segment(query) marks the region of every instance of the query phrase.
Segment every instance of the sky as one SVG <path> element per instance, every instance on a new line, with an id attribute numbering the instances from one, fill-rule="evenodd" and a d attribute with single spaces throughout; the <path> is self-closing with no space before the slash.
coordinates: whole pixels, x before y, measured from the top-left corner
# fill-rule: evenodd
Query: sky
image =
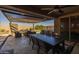
<path id="1" fill-rule="evenodd" d="M 50 20 L 38 23 L 34 24 L 37 25 L 42 25 L 46 26 L 50 25 L 54 25 L 54 20 L 52 19 Z"/>
<path id="2" fill-rule="evenodd" d="M 2 12 L 0 10 L 0 22 L 1 24 L 0 25 L 4 25 L 5 26 L 9 25 L 9 23 L 8 19 L 4 16 Z M 54 20 L 52 18 L 50 21 L 46 21 L 38 23 L 35 23 L 35 25 L 44 25 L 45 26 L 50 25 L 54 25 Z M 31 23 L 17 23 L 20 25 L 29 26 L 33 26 L 33 24 Z M 24 16 L 17 15 L 13 15 L 13 17 L 18 18 L 19 16 L 19 18 L 23 17 L 24 19 Z M 10 15 L 12 15 L 11 13 Z M 9 14 L 8 13 L 8 15 L 9 15 Z"/>
<path id="3" fill-rule="evenodd" d="M 6 17 L 5 17 L 1 11 L 0 12 L 0 25 L 2 25 L 6 26 L 10 23 L 9 22 Z"/>

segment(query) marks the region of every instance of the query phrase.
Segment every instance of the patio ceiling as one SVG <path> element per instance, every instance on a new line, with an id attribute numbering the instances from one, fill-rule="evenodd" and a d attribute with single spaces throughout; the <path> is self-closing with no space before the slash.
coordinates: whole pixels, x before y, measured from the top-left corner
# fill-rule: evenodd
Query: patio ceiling
<path id="1" fill-rule="evenodd" d="M 26 10 L 36 13 L 44 15 L 50 17 L 59 17 L 63 15 L 69 14 L 75 12 L 79 10 L 79 6 L 77 5 L 12 5 L 10 6 L 14 7 Z"/>
<path id="2" fill-rule="evenodd" d="M 79 11 L 79 6 L 69 5 L 8 5 L 10 6 L 5 5 L 7 6 L 3 5 L 5 6 L 1 5 L 0 8 L 0 10 L 2 10 L 4 14 L 8 17 L 9 21 L 16 22 L 21 22 L 32 23 L 43 22 L 41 21 L 51 20 L 53 17 L 56 18 L 64 15 L 78 11 Z M 4 13 L 16 14 L 14 15 L 19 15 L 21 16 L 17 18 L 11 15 L 8 15 Z M 24 17 L 21 17 L 22 16 Z"/>
<path id="3" fill-rule="evenodd" d="M 7 16 L 8 20 L 12 22 L 18 22 L 31 23 L 36 23 L 40 22 L 45 21 L 52 18 L 53 17 L 51 17 L 37 13 L 29 11 L 22 9 L 10 6 L 0 6 L 0 10 L 2 11 L 5 16 Z M 17 18 L 13 17 L 16 15 L 19 15 L 21 17 Z M 10 15 L 13 14 L 15 15 Z M 23 16 L 23 17 L 22 18 L 22 16 Z"/>

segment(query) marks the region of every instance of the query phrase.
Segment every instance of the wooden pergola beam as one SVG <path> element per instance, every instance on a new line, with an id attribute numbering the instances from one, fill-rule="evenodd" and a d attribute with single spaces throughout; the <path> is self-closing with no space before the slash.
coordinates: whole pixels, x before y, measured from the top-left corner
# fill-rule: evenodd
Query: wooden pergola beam
<path id="1" fill-rule="evenodd" d="M 75 11 L 77 12 L 72 13 L 74 12 L 64 15 L 59 17 L 59 18 L 63 18 L 73 16 L 78 16 L 79 15 L 79 11 Z"/>

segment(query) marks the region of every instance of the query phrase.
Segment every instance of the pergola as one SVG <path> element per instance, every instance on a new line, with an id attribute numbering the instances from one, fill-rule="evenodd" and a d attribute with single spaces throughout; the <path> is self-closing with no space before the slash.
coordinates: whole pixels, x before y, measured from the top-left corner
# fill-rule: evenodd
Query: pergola
<path id="1" fill-rule="evenodd" d="M 75 6 L 71 5 L 73 6 L 65 5 L 11 5 L 7 6 L 9 5 L 4 6 L 6 5 L 1 5 L 0 8 L 1 12 L 2 10 L 5 16 L 7 15 L 8 20 L 14 22 L 21 22 L 34 23 L 40 22 L 44 21 L 49 20 L 52 18 L 57 18 L 61 16 L 69 14 L 73 12 L 75 12 L 75 10 L 78 11 L 79 6 Z M 12 15 L 9 15 L 12 14 L 14 14 L 19 15 L 24 17 L 17 18 L 13 18 Z M 7 13 L 11 13 L 8 15 L 7 14 Z"/>
<path id="2" fill-rule="evenodd" d="M 70 13 L 75 12 L 75 10 L 78 11 L 79 6 L 73 6 L 73 5 L 2 5 L 0 6 L 0 10 L 2 10 L 3 12 L 6 12 L 6 13 L 12 13 L 12 14 L 16 14 L 16 15 L 22 15 L 22 16 L 25 16 L 24 19 L 25 20 L 25 17 L 26 19 L 31 19 L 26 21 L 26 22 L 30 22 L 30 20 L 33 20 L 33 21 L 31 21 L 32 22 L 35 23 L 35 22 L 45 21 L 45 20 L 51 19 L 53 16 L 55 18 L 59 17 L 64 15 L 70 14 Z M 19 20 L 16 20 L 16 21 L 19 21 Z M 24 23 L 25 21 L 23 21 Z M 36 20 L 34 21 L 34 20 Z M 22 21 L 21 21 L 22 22 Z"/>

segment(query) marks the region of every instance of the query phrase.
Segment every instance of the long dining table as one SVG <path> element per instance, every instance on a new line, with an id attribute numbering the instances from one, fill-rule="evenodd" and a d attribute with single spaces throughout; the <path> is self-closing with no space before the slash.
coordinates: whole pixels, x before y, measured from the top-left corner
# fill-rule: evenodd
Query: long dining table
<path id="1" fill-rule="evenodd" d="M 60 39 L 59 37 L 59 39 L 54 37 L 55 36 L 49 36 L 42 34 L 30 34 L 30 37 L 35 38 L 38 40 L 42 41 L 42 42 L 47 44 L 51 46 L 54 54 L 55 52 L 55 47 L 61 43 L 63 43 L 63 48 L 64 46 L 64 39 Z"/>

